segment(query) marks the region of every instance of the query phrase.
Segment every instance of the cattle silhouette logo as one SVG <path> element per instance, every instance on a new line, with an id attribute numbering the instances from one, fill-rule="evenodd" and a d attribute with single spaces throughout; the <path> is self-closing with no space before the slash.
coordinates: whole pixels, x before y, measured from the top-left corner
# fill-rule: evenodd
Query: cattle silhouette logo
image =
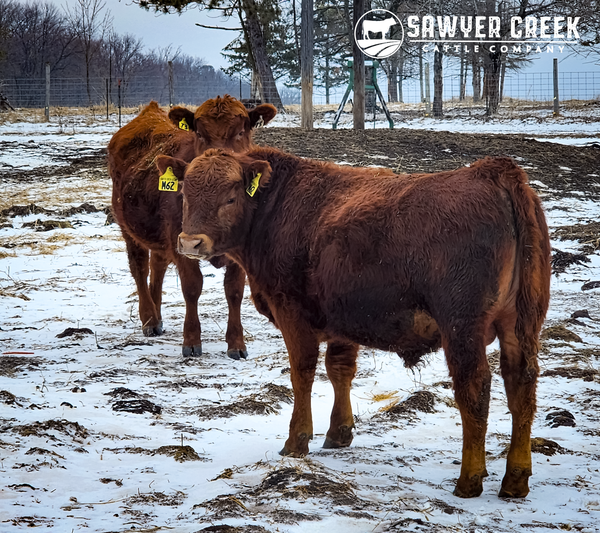
<path id="1" fill-rule="evenodd" d="M 399 18 L 390 11 L 379 9 L 374 9 L 364 14 L 359 20 L 354 29 L 354 36 L 357 45 L 363 53 L 369 57 L 376 59 L 381 59 L 389 57 L 398 51 L 404 39 L 404 30 Z"/>

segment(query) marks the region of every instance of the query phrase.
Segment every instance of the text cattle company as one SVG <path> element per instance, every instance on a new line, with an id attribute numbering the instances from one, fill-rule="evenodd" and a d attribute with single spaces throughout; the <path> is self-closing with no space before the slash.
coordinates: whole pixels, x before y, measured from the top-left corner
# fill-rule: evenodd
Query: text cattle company
<path id="1" fill-rule="evenodd" d="M 580 38 L 577 27 L 581 17 L 546 16 L 540 17 L 529 16 L 524 18 L 516 16 L 511 17 L 509 26 L 504 29 L 501 25 L 501 18 L 497 16 L 433 16 L 429 15 L 421 17 L 415 15 L 407 17 L 407 38 L 416 43 L 423 43 L 423 51 L 439 51 L 441 44 L 445 52 L 450 48 L 456 48 L 457 53 L 464 44 L 466 52 L 471 50 L 478 52 L 481 45 L 488 45 L 491 52 L 499 51 L 504 52 L 542 52 L 540 45 L 552 48 L 547 45 L 557 45 L 560 52 L 565 48 L 560 45 Z M 469 43 L 477 43 L 470 47 Z M 510 34 L 506 33 L 510 27 Z"/>

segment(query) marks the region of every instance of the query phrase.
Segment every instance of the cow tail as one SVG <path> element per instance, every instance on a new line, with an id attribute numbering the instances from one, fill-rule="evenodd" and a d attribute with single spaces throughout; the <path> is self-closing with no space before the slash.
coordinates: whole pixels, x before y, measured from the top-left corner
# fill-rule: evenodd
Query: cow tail
<path id="1" fill-rule="evenodd" d="M 516 300 L 517 318 L 515 332 L 525 356 L 527 367 L 537 369 L 537 354 L 539 350 L 539 335 L 548 309 L 550 296 L 549 292 L 551 273 L 551 249 L 547 225 L 540 199 L 528 184 L 527 174 L 509 158 L 500 158 L 495 161 L 502 167 L 496 175 L 500 185 L 508 192 L 512 203 L 517 241 L 516 274 L 518 285 Z"/>

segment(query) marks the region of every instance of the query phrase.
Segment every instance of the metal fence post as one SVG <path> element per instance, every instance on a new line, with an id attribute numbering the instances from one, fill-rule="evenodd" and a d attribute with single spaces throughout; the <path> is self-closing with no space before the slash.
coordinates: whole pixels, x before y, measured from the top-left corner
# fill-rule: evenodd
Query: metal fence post
<path id="1" fill-rule="evenodd" d="M 46 92 L 45 111 L 45 115 L 46 121 L 50 121 L 50 114 L 49 110 L 50 104 L 50 64 L 48 61 L 46 64 Z"/>
<path id="2" fill-rule="evenodd" d="M 118 82 L 118 101 L 119 119 L 119 127 L 121 127 L 121 79 L 119 79 Z"/>
<path id="3" fill-rule="evenodd" d="M 109 82 L 108 77 L 105 81 L 106 89 L 106 118 L 108 121 L 109 117 Z"/>
<path id="4" fill-rule="evenodd" d="M 424 66 L 425 66 L 425 106 L 426 104 L 425 116 L 431 116 L 431 110 L 430 87 L 430 73 L 429 64 L 427 61 Z"/>
<path id="5" fill-rule="evenodd" d="M 558 59 L 554 57 L 553 62 L 553 82 L 554 86 L 553 115 L 558 117 L 559 113 L 559 96 L 558 73 Z"/>
<path id="6" fill-rule="evenodd" d="M 168 61 L 168 71 L 169 93 L 169 107 L 171 108 L 173 105 L 173 63 L 172 61 Z"/>

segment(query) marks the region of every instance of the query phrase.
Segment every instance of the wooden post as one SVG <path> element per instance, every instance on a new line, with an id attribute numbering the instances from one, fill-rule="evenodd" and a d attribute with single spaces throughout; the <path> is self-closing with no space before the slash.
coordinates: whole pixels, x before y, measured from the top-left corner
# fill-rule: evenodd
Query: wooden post
<path id="1" fill-rule="evenodd" d="M 364 129 L 365 125 L 365 69 L 364 56 L 361 50 L 359 49 L 355 40 L 353 40 L 353 58 L 354 80 L 354 86 L 353 117 L 354 129 Z M 353 0 L 353 27 L 355 28 L 359 20 L 364 13 L 365 0 Z"/>
<path id="2" fill-rule="evenodd" d="M 118 83 L 118 101 L 119 119 L 119 127 L 121 127 L 121 81 L 119 78 Z"/>
<path id="3" fill-rule="evenodd" d="M 168 72 L 169 94 L 169 107 L 170 109 L 173 105 L 173 65 L 172 61 L 168 61 Z"/>
<path id="4" fill-rule="evenodd" d="M 424 66 L 425 68 L 425 98 L 426 110 L 425 115 L 430 117 L 431 113 L 431 109 L 430 88 L 430 75 L 429 64 L 427 61 Z"/>
<path id="5" fill-rule="evenodd" d="M 46 121 L 50 121 L 50 114 L 49 110 L 50 104 L 50 64 L 48 61 L 46 64 L 46 92 L 45 111 L 45 115 Z"/>
<path id="6" fill-rule="evenodd" d="M 313 59 L 314 37 L 314 4 L 313 0 L 302 0 L 301 9 L 301 113 L 301 127 L 305 129 L 313 129 Z"/>
<path id="7" fill-rule="evenodd" d="M 559 95 L 558 72 L 558 59 L 554 57 L 553 62 L 553 80 L 554 88 L 553 115 L 558 117 L 559 113 Z"/>

